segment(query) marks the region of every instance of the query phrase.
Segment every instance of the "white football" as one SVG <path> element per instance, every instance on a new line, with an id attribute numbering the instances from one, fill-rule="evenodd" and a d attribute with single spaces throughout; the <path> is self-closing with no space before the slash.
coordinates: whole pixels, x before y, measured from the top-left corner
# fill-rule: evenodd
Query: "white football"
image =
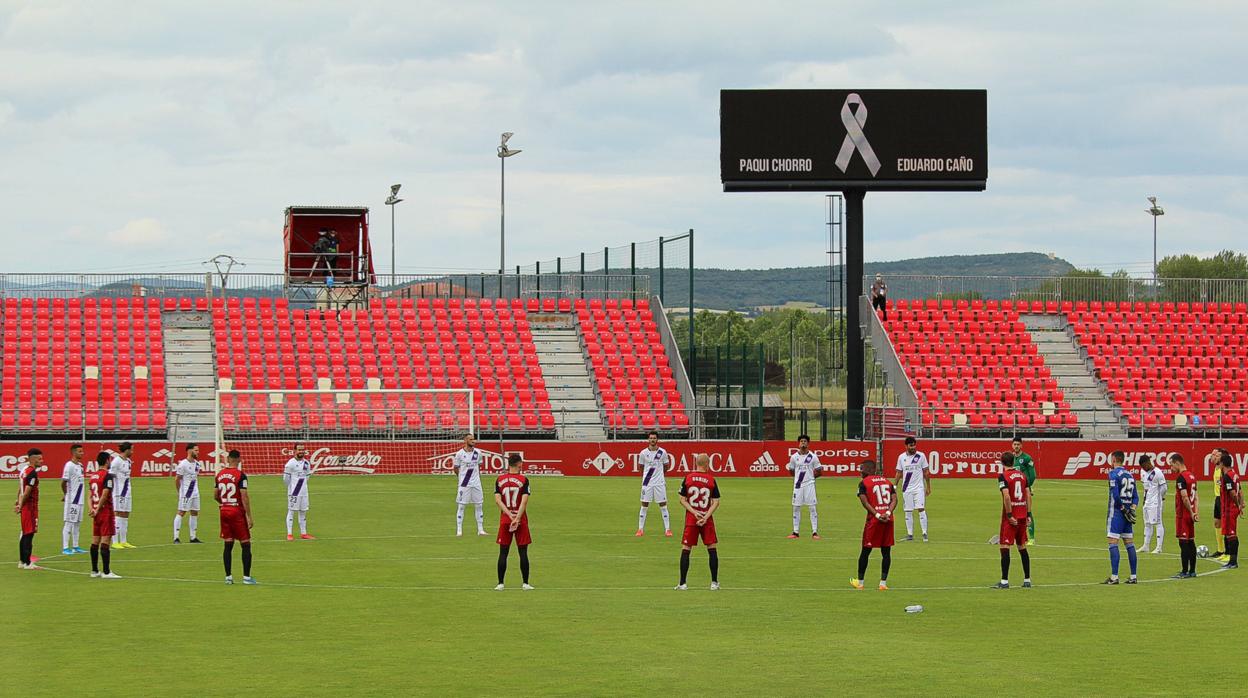
<path id="1" fill-rule="evenodd" d="M 1210 552 L 1208 547 L 1204 545 L 1199 545 L 1196 550 L 1198 557 L 1203 558 L 1207 558 Z"/>

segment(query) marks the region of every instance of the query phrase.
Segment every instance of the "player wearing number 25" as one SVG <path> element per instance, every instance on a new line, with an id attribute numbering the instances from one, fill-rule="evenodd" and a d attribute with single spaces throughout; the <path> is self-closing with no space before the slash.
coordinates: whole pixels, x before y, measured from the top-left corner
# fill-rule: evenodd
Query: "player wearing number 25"
<path id="1" fill-rule="evenodd" d="M 218 473 L 215 480 L 214 499 L 219 503 L 221 536 L 224 542 L 223 559 L 226 575 L 225 584 L 233 584 L 232 569 L 232 552 L 235 541 L 240 542 L 244 574 L 244 584 L 253 585 L 257 583 L 251 576 L 252 555 L 250 541 L 250 532 L 253 522 L 248 491 L 247 477 L 242 471 L 241 453 L 237 450 L 231 450 L 227 456 L 227 466 Z"/>
<path id="2" fill-rule="evenodd" d="M 682 551 L 680 561 L 680 582 L 676 590 L 686 590 L 691 548 L 695 547 L 700 537 L 708 550 L 711 579 L 710 590 L 719 590 L 718 575 L 717 537 L 713 515 L 720 503 L 720 493 L 715 479 L 709 472 L 709 457 L 705 454 L 698 454 L 695 459 L 695 472 L 685 477 L 680 488 L 680 500 L 687 513 L 682 540 Z"/>

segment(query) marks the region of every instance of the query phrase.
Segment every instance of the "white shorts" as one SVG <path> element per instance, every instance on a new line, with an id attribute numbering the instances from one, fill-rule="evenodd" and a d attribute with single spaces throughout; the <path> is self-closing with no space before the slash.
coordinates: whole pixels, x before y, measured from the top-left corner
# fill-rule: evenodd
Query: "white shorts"
<path id="1" fill-rule="evenodd" d="M 113 495 L 113 508 L 116 513 L 130 513 L 132 510 L 132 495 L 127 495 L 123 497 L 119 495 Z"/>
<path id="2" fill-rule="evenodd" d="M 479 505 L 483 503 L 483 493 L 481 488 L 475 487 L 461 487 L 457 489 L 456 503 L 463 505 L 472 504 Z"/>
<path id="3" fill-rule="evenodd" d="M 81 523 L 83 513 L 81 504 L 76 504 L 66 501 L 64 504 L 64 513 L 63 520 L 67 523 Z"/>
<path id="4" fill-rule="evenodd" d="M 921 489 L 907 491 L 903 493 L 903 503 L 904 511 L 911 511 L 915 509 L 925 509 L 926 490 Z"/>
<path id="5" fill-rule="evenodd" d="M 792 502 L 792 506 L 813 506 L 817 504 L 816 488 L 811 484 L 795 489 L 793 493 Z"/>
<path id="6" fill-rule="evenodd" d="M 657 484 L 645 486 L 641 487 L 641 502 L 657 502 L 662 503 L 668 501 L 665 480 L 661 478 Z"/>
<path id="7" fill-rule="evenodd" d="M 292 497 L 288 495 L 288 511 L 308 511 L 309 507 L 309 495 L 305 492 L 305 493 Z"/>
<path id="8" fill-rule="evenodd" d="M 178 510 L 187 512 L 194 511 L 200 511 L 200 498 L 198 494 L 195 494 L 190 497 L 179 497 Z"/>
<path id="9" fill-rule="evenodd" d="M 1160 505 L 1156 507 L 1147 506 L 1143 508 L 1144 523 L 1151 525 L 1156 525 L 1162 522 L 1163 509 Z"/>

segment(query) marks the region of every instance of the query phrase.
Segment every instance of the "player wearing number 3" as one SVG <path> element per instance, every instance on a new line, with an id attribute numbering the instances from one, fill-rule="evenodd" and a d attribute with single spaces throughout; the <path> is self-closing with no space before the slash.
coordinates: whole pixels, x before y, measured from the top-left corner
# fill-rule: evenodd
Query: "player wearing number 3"
<path id="1" fill-rule="evenodd" d="M 215 480 L 214 498 L 220 506 L 221 537 L 224 542 L 223 557 L 227 585 L 233 585 L 232 568 L 232 553 L 235 540 L 240 543 L 244 574 L 243 584 L 253 585 L 258 583 L 251 575 L 252 555 L 250 541 L 250 532 L 253 522 L 248 492 L 247 477 L 242 471 L 241 455 L 238 450 L 230 450 L 227 457 L 227 466 L 218 473 Z"/>
<path id="2" fill-rule="evenodd" d="M 680 582 L 676 590 L 686 590 L 691 551 L 700 537 L 708 550 L 711 581 L 710 590 L 719 590 L 718 573 L 717 539 L 713 514 L 719 508 L 720 494 L 715 478 L 709 473 L 709 457 L 705 454 L 698 454 L 695 459 L 695 472 L 685 477 L 680 487 L 680 500 L 687 513 L 684 531 L 682 537 L 682 551 L 680 561 Z"/>
<path id="3" fill-rule="evenodd" d="M 498 584 L 494 590 L 503 591 L 510 546 L 514 539 L 518 549 L 523 582 L 522 589 L 527 591 L 535 588 L 529 584 L 530 567 L 527 549 L 531 542 L 531 536 L 528 524 L 527 510 L 530 494 L 530 485 L 528 479 L 520 473 L 523 462 L 519 454 L 513 453 L 508 456 L 508 473 L 501 476 L 496 480 L 495 491 L 495 501 L 500 511 L 500 520 L 497 541 L 500 549 L 497 566 Z"/>
<path id="4" fill-rule="evenodd" d="M 858 491 L 858 498 L 866 512 L 857 577 L 849 582 L 855 589 L 862 590 L 871 550 L 875 548 L 880 549 L 882 561 L 879 590 L 887 590 L 887 580 L 891 565 L 891 548 L 894 544 L 894 513 L 897 506 L 896 485 L 880 475 L 878 463 L 867 460 L 859 466 L 862 477 Z"/>

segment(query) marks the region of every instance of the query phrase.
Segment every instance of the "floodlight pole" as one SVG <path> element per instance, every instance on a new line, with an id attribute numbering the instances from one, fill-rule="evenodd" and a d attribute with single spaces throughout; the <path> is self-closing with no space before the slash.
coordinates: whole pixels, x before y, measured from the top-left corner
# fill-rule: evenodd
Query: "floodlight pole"
<path id="1" fill-rule="evenodd" d="M 500 169 L 500 254 L 499 271 L 500 277 L 504 275 L 506 267 L 505 262 L 505 167 L 506 157 L 499 153 Z"/>
<path id="2" fill-rule="evenodd" d="M 397 195 L 401 185 L 396 184 L 391 186 L 391 192 L 388 198 L 386 199 L 385 204 L 391 208 L 392 219 L 391 232 L 391 284 L 392 290 L 397 284 L 396 261 L 395 210 L 398 203 L 402 201 Z"/>
<path id="3" fill-rule="evenodd" d="M 846 205 L 845 228 L 846 232 L 845 245 L 846 254 L 845 265 L 846 292 L 845 296 L 847 397 L 846 412 L 846 439 L 862 438 L 865 418 L 865 357 L 860 298 L 863 292 L 864 255 L 863 246 L 863 214 L 866 189 L 848 189 L 843 192 Z"/>
<path id="4" fill-rule="evenodd" d="M 1153 217 L 1153 288 L 1154 298 L 1157 298 L 1158 292 L 1158 273 L 1157 250 L 1158 223 L 1157 219 L 1164 214 L 1164 210 L 1157 202 L 1157 197 L 1151 196 L 1147 198 L 1150 203 L 1150 208 L 1145 210 Z"/>

